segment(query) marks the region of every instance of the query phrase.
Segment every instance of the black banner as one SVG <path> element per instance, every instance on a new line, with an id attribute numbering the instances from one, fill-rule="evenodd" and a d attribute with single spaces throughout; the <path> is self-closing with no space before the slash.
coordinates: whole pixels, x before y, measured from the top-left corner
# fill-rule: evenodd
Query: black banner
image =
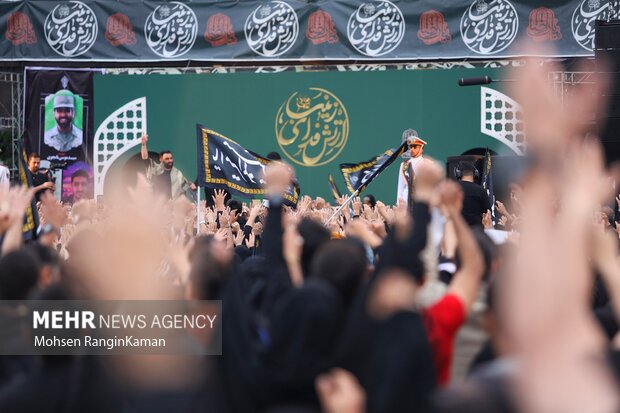
<path id="1" fill-rule="evenodd" d="M 337 186 L 333 177 L 330 173 L 328 179 L 329 185 L 333 196 L 335 201 L 338 202 L 342 196 L 341 192 Z"/>
<path id="2" fill-rule="evenodd" d="M 362 192 L 372 181 L 401 155 L 407 148 L 406 140 L 400 147 L 390 149 L 379 155 L 367 161 L 356 164 L 344 163 L 339 166 L 344 178 L 347 188 L 352 193 L 357 192 Z"/>
<path id="3" fill-rule="evenodd" d="M 24 147 L 27 154 L 36 153 L 40 155 L 42 161 L 48 161 L 49 165 L 44 162 L 42 166 L 48 167 L 53 171 L 62 171 L 62 201 L 71 202 L 92 197 L 93 190 L 92 186 L 93 178 L 92 162 L 94 129 L 93 70 L 51 70 L 27 68 L 25 74 L 25 98 Z"/>
<path id="4" fill-rule="evenodd" d="M 382 0 L 374 1 L 334 0 L 315 3 L 301 0 L 279 1 L 200 1 L 196 2 L 110 1 L 101 0 L 63 2 L 39 0 L 35 1 L 0 1 L 0 31 L 6 39 L 0 43 L 0 60 L 35 61 L 47 60 L 110 61 L 114 62 L 184 60 L 209 61 L 256 60 L 282 61 L 287 60 L 424 60 L 478 58 L 504 58 L 522 55 L 515 47 L 518 39 L 551 45 L 551 56 L 591 56 L 594 44 L 594 21 L 617 17 L 612 2 L 605 0 L 456 0 L 449 2 L 441 0 Z"/>
<path id="5" fill-rule="evenodd" d="M 284 200 L 283 204 L 293 208 L 296 208 L 299 199 L 300 191 L 300 187 L 299 182 L 295 179 L 292 184 L 292 185 L 288 187 L 286 192 L 284 196 Z M 247 150 L 252 155 L 263 164 L 266 165 L 274 161 L 274 159 L 270 159 L 257 154 L 257 153 Z"/>
<path id="6" fill-rule="evenodd" d="M 197 129 L 198 185 L 225 189 L 240 196 L 253 198 L 265 195 L 263 175 L 265 166 L 272 161 L 245 149 L 240 145 L 232 140 L 218 133 L 198 124 Z M 284 196 L 286 204 L 292 207 L 296 207 L 299 197 L 299 184 L 295 182 Z"/>
<path id="7" fill-rule="evenodd" d="M 36 205 L 36 199 L 34 196 L 31 200 L 30 205 L 26 210 L 26 212 L 22 229 L 23 238 L 27 240 L 35 239 L 37 230 L 39 225 L 39 220 L 38 211 Z M 28 170 L 28 165 L 27 155 L 21 141 L 18 145 L 19 157 L 18 168 L 20 184 L 25 187 L 33 187 L 32 178 Z"/>
<path id="8" fill-rule="evenodd" d="M 491 205 L 492 219 L 493 224 L 496 222 L 495 205 L 495 197 L 493 185 L 492 166 L 492 158 L 490 150 L 487 148 L 485 153 L 481 183 L 483 188 L 486 192 Z"/>

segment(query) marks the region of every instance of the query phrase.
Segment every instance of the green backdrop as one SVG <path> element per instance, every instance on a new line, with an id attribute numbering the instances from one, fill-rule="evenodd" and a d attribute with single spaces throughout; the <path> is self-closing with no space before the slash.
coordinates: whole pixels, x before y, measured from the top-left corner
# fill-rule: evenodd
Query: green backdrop
<path id="1" fill-rule="evenodd" d="M 512 154 L 511 150 L 500 142 L 480 132 L 480 86 L 458 87 L 457 78 L 488 75 L 494 78 L 502 78 L 501 69 L 431 69 L 425 70 L 391 70 L 379 71 L 251 73 L 162 75 L 95 75 L 95 122 L 98 126 L 110 113 L 130 100 L 147 96 L 149 150 L 171 149 L 175 155 L 175 163 L 190 180 L 196 177 L 196 123 L 200 123 L 236 141 L 248 149 L 264 155 L 271 151 L 282 152 L 276 140 L 276 119 L 279 108 L 295 93 L 317 88 L 325 89 L 338 98 L 346 108 L 349 124 L 347 144 L 335 159 L 325 165 L 314 167 L 294 165 L 301 185 L 302 194 L 319 195 L 331 200 L 327 179 L 329 173 L 333 174 L 340 189 L 346 190 L 337 164 L 361 162 L 400 144 L 403 129 L 414 128 L 428 142 L 424 154 L 444 161 L 449 156 L 458 155 L 471 148 L 488 147 L 502 154 Z M 393 164 L 366 191 L 389 203 L 394 203 L 396 196 L 398 164 Z M 131 154 L 139 153 L 136 147 Z"/>

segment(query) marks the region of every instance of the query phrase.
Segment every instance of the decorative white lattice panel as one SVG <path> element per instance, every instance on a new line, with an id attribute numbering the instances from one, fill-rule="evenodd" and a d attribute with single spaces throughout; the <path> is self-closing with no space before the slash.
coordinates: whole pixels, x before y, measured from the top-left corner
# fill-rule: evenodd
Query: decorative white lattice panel
<path id="1" fill-rule="evenodd" d="M 519 104 L 506 95 L 493 89 L 485 87 L 481 87 L 481 132 L 498 140 L 506 145 L 519 155 L 524 155 L 526 150 L 525 131 L 525 125 L 521 108 Z"/>
<path id="2" fill-rule="evenodd" d="M 125 104 L 110 115 L 102 122 L 95 133 L 94 142 L 94 166 L 95 188 L 95 197 L 103 194 L 103 188 L 107 172 L 116 159 L 133 147 L 139 145 L 142 132 L 147 130 L 147 120 L 146 97 L 141 97 Z"/>

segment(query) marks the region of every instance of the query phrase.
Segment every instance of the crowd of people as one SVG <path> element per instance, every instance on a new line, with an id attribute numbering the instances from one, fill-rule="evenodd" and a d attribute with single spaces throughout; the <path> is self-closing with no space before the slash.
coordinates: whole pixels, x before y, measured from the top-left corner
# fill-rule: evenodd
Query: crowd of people
<path id="1" fill-rule="evenodd" d="M 41 221 L 38 239 L 24 243 L 21 225 L 35 190 L 16 186 L 0 190 L 0 300 L 46 299 L 115 300 L 133 299 L 222 300 L 221 324 L 202 340 L 222 339 L 222 356 L 0 356 L 0 412 L 147 412 L 269 412 L 273 413 L 452 412 L 616 412 L 620 407 L 618 380 L 620 376 L 619 330 L 620 270 L 618 233 L 606 200 L 614 197 L 598 140 L 585 139 L 587 122 L 584 112 L 597 104 L 588 92 L 559 106 L 539 65 L 528 65 L 518 74 L 532 84 L 520 98 L 528 124 L 531 166 L 513 186 L 510 201 L 496 203 L 496 223 L 485 205 L 478 215 L 462 212 L 465 203 L 474 201 L 469 185 L 446 179 L 441 165 L 429 159 L 417 167 L 412 201 L 389 206 L 369 195 L 357 198 L 334 216 L 338 203 L 303 195 L 295 208 L 284 205 L 284 194 L 296 179 L 292 166 L 276 160 L 265 168 L 266 203 L 228 199 L 223 190 L 215 190 L 211 202 L 201 204 L 198 229 L 196 208 L 182 196 L 173 200 L 158 196 L 147 176 L 139 176 L 135 188 L 103 205 L 83 199 L 66 208 L 44 190 L 38 204 Z M 500 224 L 511 233 L 499 244 L 484 232 Z M 150 163 L 149 170 L 160 176 L 165 168 Z"/>

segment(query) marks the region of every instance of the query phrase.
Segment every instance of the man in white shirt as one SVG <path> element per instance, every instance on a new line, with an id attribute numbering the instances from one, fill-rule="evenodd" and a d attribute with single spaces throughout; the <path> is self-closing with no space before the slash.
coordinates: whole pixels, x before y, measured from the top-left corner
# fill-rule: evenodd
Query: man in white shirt
<path id="1" fill-rule="evenodd" d="M 407 158 L 409 158 L 402 162 L 399 171 L 397 202 L 401 199 L 404 199 L 408 204 L 409 190 L 409 176 L 410 170 L 409 166 L 411 165 L 413 169 L 413 181 L 415 181 L 415 174 L 417 173 L 419 166 L 425 161 L 423 154 L 424 146 L 428 143 L 420 138 L 415 130 L 411 129 L 407 129 L 403 134 L 403 141 L 406 140 L 408 144 L 409 150 L 402 156 Z"/>
<path id="2" fill-rule="evenodd" d="M 8 167 L 6 166 L 0 161 L 0 188 L 8 189 L 10 185 L 10 172 Z"/>

